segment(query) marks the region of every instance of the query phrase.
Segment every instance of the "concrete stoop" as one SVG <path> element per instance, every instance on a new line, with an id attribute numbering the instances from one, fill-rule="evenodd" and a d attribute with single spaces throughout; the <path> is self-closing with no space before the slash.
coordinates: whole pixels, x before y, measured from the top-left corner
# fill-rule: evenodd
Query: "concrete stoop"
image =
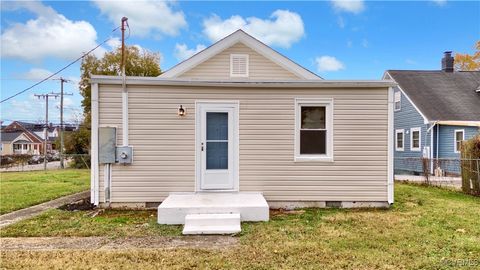
<path id="1" fill-rule="evenodd" d="M 269 207 L 265 199 L 261 193 L 251 193 L 174 193 L 169 195 L 158 207 L 158 224 L 185 224 L 183 234 L 230 234 L 240 232 L 241 230 L 240 221 L 269 221 Z"/>

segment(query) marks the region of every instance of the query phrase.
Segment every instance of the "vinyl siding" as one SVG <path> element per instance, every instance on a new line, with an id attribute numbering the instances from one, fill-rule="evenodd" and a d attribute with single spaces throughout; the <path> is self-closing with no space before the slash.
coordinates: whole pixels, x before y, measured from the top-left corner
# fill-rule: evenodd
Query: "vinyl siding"
<path id="1" fill-rule="evenodd" d="M 179 78 L 198 79 L 230 79 L 230 54 L 249 54 L 249 78 L 234 78 L 237 79 L 266 79 L 291 80 L 300 79 L 299 77 L 251 49 L 240 42 L 239 42 L 220 53 L 186 72 L 180 75 Z"/>
<path id="2" fill-rule="evenodd" d="M 454 152 L 454 142 L 455 130 L 459 130 L 464 129 L 464 134 L 465 140 L 470 139 L 479 133 L 479 127 L 463 126 L 454 126 L 440 125 L 439 132 L 439 152 L 438 154 L 440 159 L 443 159 L 442 164 L 442 169 L 448 172 L 453 173 L 460 173 L 460 164 L 458 160 L 460 158 L 460 154 Z"/>
<path id="3" fill-rule="evenodd" d="M 394 138 L 394 165 L 395 173 L 402 173 L 406 171 L 411 172 L 422 172 L 422 166 L 421 159 L 423 155 L 423 148 L 426 146 L 430 147 L 430 139 L 431 134 L 427 132 L 429 125 L 424 123 L 424 120 L 422 116 L 403 93 L 401 95 L 401 109 L 394 112 L 394 130 L 393 134 Z M 420 139 L 421 147 L 420 151 L 412 151 L 410 142 L 411 136 L 411 128 L 421 128 L 421 137 Z M 396 144 L 395 131 L 398 129 L 404 129 L 404 151 L 396 151 Z M 394 92 L 402 92 L 397 88 L 395 88 Z"/>
<path id="4" fill-rule="evenodd" d="M 240 105 L 239 114 L 239 173 L 240 191 L 262 191 L 268 201 L 387 201 L 387 89 L 286 89 L 198 87 L 136 86 L 129 88 L 129 140 L 134 150 L 133 164 L 129 166 L 113 165 L 111 202 L 160 202 L 171 192 L 193 192 L 195 185 L 195 100 L 238 100 Z M 294 162 L 294 98 L 334 98 L 334 163 L 304 162 Z M 122 136 L 121 119 L 121 89 L 117 86 L 99 85 L 99 126 L 118 126 L 118 144 Z M 100 202 L 104 201 L 103 182 L 103 164 L 100 168 Z M 176 113 L 180 104 L 187 109 L 187 117 L 178 117 Z"/>

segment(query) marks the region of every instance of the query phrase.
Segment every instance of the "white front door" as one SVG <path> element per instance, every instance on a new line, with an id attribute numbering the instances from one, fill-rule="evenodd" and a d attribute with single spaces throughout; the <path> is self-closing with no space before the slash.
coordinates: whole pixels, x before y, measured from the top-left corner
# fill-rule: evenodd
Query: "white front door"
<path id="1" fill-rule="evenodd" d="M 237 144 L 235 140 L 238 134 L 236 122 L 237 115 L 237 104 L 211 103 L 197 103 L 197 118 L 198 116 L 197 127 L 197 155 L 197 165 L 200 169 L 199 182 L 199 190 L 236 190 L 236 169 L 238 162 L 234 159 L 236 158 Z"/>

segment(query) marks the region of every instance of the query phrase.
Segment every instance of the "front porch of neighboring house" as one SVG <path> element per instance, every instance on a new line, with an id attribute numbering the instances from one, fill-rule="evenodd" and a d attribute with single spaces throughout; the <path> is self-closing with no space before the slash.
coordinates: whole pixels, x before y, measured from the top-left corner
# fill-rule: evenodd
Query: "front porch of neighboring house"
<path id="1" fill-rule="evenodd" d="M 39 143 L 35 143 L 24 140 L 20 140 L 13 143 L 13 153 L 16 154 L 27 154 L 38 155 L 40 154 L 40 150 L 41 144 Z"/>

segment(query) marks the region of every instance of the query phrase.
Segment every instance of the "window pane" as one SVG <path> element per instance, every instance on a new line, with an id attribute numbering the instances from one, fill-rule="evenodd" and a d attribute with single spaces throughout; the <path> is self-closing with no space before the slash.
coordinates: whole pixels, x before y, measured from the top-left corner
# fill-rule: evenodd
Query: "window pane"
<path id="1" fill-rule="evenodd" d="M 419 131 L 413 131 L 412 134 L 412 147 L 415 148 L 419 148 Z"/>
<path id="2" fill-rule="evenodd" d="M 301 107 L 301 128 L 304 129 L 325 129 L 325 107 Z"/>
<path id="3" fill-rule="evenodd" d="M 207 156 L 206 161 L 206 169 L 228 169 L 228 142 L 207 142 L 206 155 Z"/>
<path id="4" fill-rule="evenodd" d="M 400 102 L 395 102 L 395 110 L 399 110 L 400 108 Z"/>
<path id="5" fill-rule="evenodd" d="M 300 154 L 326 154 L 326 130 L 300 130 Z"/>
<path id="6" fill-rule="evenodd" d="M 403 133 L 397 133 L 397 148 L 403 148 Z"/>
<path id="7" fill-rule="evenodd" d="M 456 141 L 462 141 L 463 139 L 463 132 L 456 132 Z"/>
<path id="8" fill-rule="evenodd" d="M 228 113 L 207 112 L 206 114 L 207 128 L 207 135 L 206 133 L 207 140 L 228 140 Z"/>

